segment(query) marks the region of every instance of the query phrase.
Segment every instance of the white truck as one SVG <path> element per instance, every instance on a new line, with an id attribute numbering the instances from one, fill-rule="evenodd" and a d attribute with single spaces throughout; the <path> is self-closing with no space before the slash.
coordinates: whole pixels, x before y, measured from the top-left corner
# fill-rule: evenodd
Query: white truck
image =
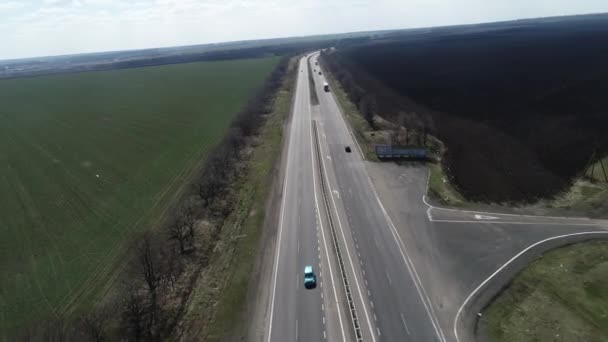
<path id="1" fill-rule="evenodd" d="M 329 85 L 326 81 L 325 83 L 324 81 L 323 88 L 325 92 L 329 92 Z"/>

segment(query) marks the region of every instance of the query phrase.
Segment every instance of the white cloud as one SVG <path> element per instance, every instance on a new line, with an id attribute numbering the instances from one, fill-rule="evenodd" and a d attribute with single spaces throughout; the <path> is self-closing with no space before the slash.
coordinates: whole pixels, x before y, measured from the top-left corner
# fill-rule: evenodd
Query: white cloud
<path id="1" fill-rule="evenodd" d="M 43 0 L 43 3 L 49 5 L 53 5 L 57 4 L 64 3 L 67 1 L 65 0 Z"/>
<path id="2" fill-rule="evenodd" d="M 3 2 L 0 2 L 0 12 L 21 9 L 25 7 L 25 5 L 23 2 L 13 1 L 7 1 Z"/>
<path id="3" fill-rule="evenodd" d="M 40 0 L 0 1 L 0 59 L 44 55 L 182 45 L 213 42 L 380 29 L 419 27 L 512 19 L 517 18 L 608 11 L 608 1 L 602 0 L 410 0 L 312 0 L 304 1 L 282 0 Z"/>

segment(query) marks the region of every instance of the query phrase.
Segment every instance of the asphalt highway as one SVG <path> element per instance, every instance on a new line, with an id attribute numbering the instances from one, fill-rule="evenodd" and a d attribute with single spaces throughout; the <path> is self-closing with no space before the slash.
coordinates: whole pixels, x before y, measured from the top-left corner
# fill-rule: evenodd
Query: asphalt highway
<path id="1" fill-rule="evenodd" d="M 287 157 L 280 209 L 276 247 L 271 284 L 268 319 L 264 341 L 355 341 L 355 331 L 347 301 L 342 278 L 338 266 L 328 218 L 328 210 L 323 201 L 320 177 L 322 177 L 315 153 L 316 141 L 313 137 L 313 118 L 319 118 L 319 109 L 311 107 L 307 58 L 302 58 L 299 63 L 299 69 L 292 115 L 287 133 Z M 317 278 L 317 289 L 304 289 L 303 270 L 307 264 L 314 267 Z M 362 331 L 363 337 L 370 337 L 370 330 L 368 326 Z M 354 300 L 356 307 L 361 306 L 363 302 L 360 298 Z"/>
<path id="2" fill-rule="evenodd" d="M 374 317 L 376 339 L 384 341 L 444 341 L 444 334 L 437 321 L 434 310 L 420 281 L 419 271 L 414 267 L 408 251 L 403 244 L 391 220 L 377 195 L 366 170 L 365 164 L 349 129 L 331 92 L 324 92 L 322 86 L 325 81 L 324 76 L 317 73 L 315 77 L 321 110 L 322 149 L 326 155 L 327 164 L 330 171 L 329 182 L 335 199 L 344 209 L 347 234 L 352 236 L 354 249 L 369 299 L 370 315 Z M 351 147 L 351 154 L 345 151 L 346 145 Z"/>
<path id="3" fill-rule="evenodd" d="M 296 94 L 288 139 L 288 151 L 279 226 L 278 241 L 272 283 L 271 316 L 268 328 L 268 340 L 277 341 L 303 340 L 318 341 L 323 340 L 323 314 L 321 308 L 322 300 L 319 291 L 307 291 L 303 289 L 303 270 L 306 265 L 310 265 L 317 269 L 321 268 L 318 250 L 316 214 L 311 188 L 313 173 L 311 164 L 312 156 L 308 134 L 304 133 L 308 130 L 310 106 L 308 95 L 308 87 L 305 78 L 298 77 Z M 302 69 L 306 67 L 304 60 L 300 62 Z"/>
<path id="4" fill-rule="evenodd" d="M 457 210 L 433 205 L 426 197 L 428 169 L 423 165 L 400 166 L 388 163 L 379 164 L 365 161 L 332 93 L 324 91 L 325 74 L 318 75 L 317 53 L 300 60 L 293 110 L 287 131 L 285 171 L 267 311 L 264 341 L 358 341 L 383 341 L 468 341 L 472 339 L 470 323 L 476 314 L 475 298 L 491 295 L 491 286 L 499 286 L 537 254 L 527 252 L 555 246 L 560 239 L 583 239 L 606 233 L 607 222 L 582 218 L 542 217 Z M 317 272 L 318 288 L 308 290 L 303 287 L 303 268 L 312 265 Z M 314 68 L 314 89 L 310 88 L 308 70 Z M 312 105 L 310 91 L 316 91 L 320 104 Z M 346 145 L 352 148 L 350 153 L 345 150 Z"/>
<path id="5" fill-rule="evenodd" d="M 447 341 L 474 341 L 474 323 L 480 309 L 520 270 L 545 251 L 563 245 L 588 239 L 608 237 L 608 221 L 582 218 L 532 216 L 452 209 L 436 206 L 425 197 L 428 172 L 426 167 L 414 164 L 403 166 L 392 164 L 366 163 L 367 169 L 374 185 L 418 269 L 422 272 L 421 277 L 445 335 Z"/>

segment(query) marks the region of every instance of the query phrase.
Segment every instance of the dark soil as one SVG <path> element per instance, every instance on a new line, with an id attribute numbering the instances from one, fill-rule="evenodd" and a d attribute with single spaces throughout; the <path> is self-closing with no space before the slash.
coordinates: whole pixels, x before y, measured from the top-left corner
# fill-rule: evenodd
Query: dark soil
<path id="1" fill-rule="evenodd" d="M 394 120 L 400 111 L 415 116 L 444 141 L 449 148 L 444 161 L 456 186 L 468 199 L 504 202 L 526 202 L 554 195 L 568 186 L 574 177 L 581 174 L 595 149 L 607 152 L 608 139 L 608 15 L 591 15 L 405 31 L 346 47 L 326 56 L 330 64 L 336 64 L 348 71 L 365 93 L 376 93 L 380 114 Z"/>

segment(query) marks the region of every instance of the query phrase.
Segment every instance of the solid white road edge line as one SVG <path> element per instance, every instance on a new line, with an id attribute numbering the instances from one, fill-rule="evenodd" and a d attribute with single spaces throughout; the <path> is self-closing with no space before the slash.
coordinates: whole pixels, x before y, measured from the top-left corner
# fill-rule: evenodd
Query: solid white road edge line
<path id="1" fill-rule="evenodd" d="M 399 249 L 401 255 L 408 271 L 413 281 L 426 312 L 440 341 L 446 341 L 445 337 L 435 313 L 431 302 L 414 265 L 401 238 L 395 226 L 383 205 L 369 176 L 368 175 L 367 179 L 374 195 L 389 226 L 389 229 Z"/>
<path id="2" fill-rule="evenodd" d="M 504 264 L 486 279 L 469 294 L 463 303 L 458 310 L 456 315 L 454 319 L 453 332 L 457 342 L 460 342 L 459 338 L 457 328 L 458 321 L 462 313 L 464 308 L 469 302 L 480 290 L 483 287 L 499 273 L 510 264 L 519 257 L 533 248 L 546 242 L 554 240 L 573 236 L 602 234 L 608 234 L 608 232 L 604 231 L 594 231 L 590 232 L 584 232 L 568 234 L 556 236 L 539 241 L 529 246 L 517 254 Z"/>
<path id="3" fill-rule="evenodd" d="M 405 319 L 404 316 L 404 315 L 402 312 L 400 313 L 402 322 L 405 328 L 407 334 L 410 335 L 410 332 Z"/>
<path id="4" fill-rule="evenodd" d="M 450 223 L 464 223 L 487 224 L 491 224 L 510 225 L 508 224 L 517 225 L 533 225 L 556 226 L 583 226 L 604 227 L 608 227 L 608 223 L 605 225 L 598 223 L 580 223 L 546 222 L 530 222 L 508 221 L 493 221 L 471 220 L 437 220 L 433 219 L 429 222 Z"/>
<path id="5" fill-rule="evenodd" d="M 278 272 L 278 268 L 280 255 L 284 215 L 285 202 L 287 195 L 287 187 L 289 176 L 289 167 L 292 153 L 289 152 L 292 146 L 292 141 L 294 134 L 292 134 L 294 113 L 292 113 L 291 118 L 289 138 L 287 149 L 287 156 L 285 176 L 282 195 L 283 197 L 280 212 L 280 216 L 279 231 L 277 239 L 277 245 L 275 251 L 276 254 L 275 261 L 272 297 L 271 302 L 271 309 L 269 321 L 267 342 L 270 342 L 272 334 L 272 326 L 274 309 L 274 305 Z M 296 96 L 294 103 L 297 105 L 299 97 L 299 93 L 298 89 L 301 82 L 296 82 Z M 306 59 L 302 58 L 299 63 L 301 68 L 302 61 Z M 295 105 L 293 111 L 295 113 Z"/>
<path id="6" fill-rule="evenodd" d="M 362 150 L 354 134 L 350 129 L 349 132 L 357 147 L 359 151 L 361 158 L 361 159 L 366 160 L 365 155 L 364 155 Z"/>
<path id="7" fill-rule="evenodd" d="M 558 219 L 581 220 L 592 220 L 587 217 L 574 217 L 552 216 L 529 215 L 521 214 L 513 214 L 493 212 L 489 212 L 468 210 L 464 210 L 448 208 L 438 207 L 434 206 L 427 201 L 427 196 L 423 195 L 422 199 L 424 204 L 428 206 L 430 210 L 431 209 L 447 211 L 453 212 L 468 213 L 477 214 L 494 215 L 498 215 L 514 217 L 544 218 L 549 219 Z M 428 187 L 427 190 L 428 193 Z"/>

